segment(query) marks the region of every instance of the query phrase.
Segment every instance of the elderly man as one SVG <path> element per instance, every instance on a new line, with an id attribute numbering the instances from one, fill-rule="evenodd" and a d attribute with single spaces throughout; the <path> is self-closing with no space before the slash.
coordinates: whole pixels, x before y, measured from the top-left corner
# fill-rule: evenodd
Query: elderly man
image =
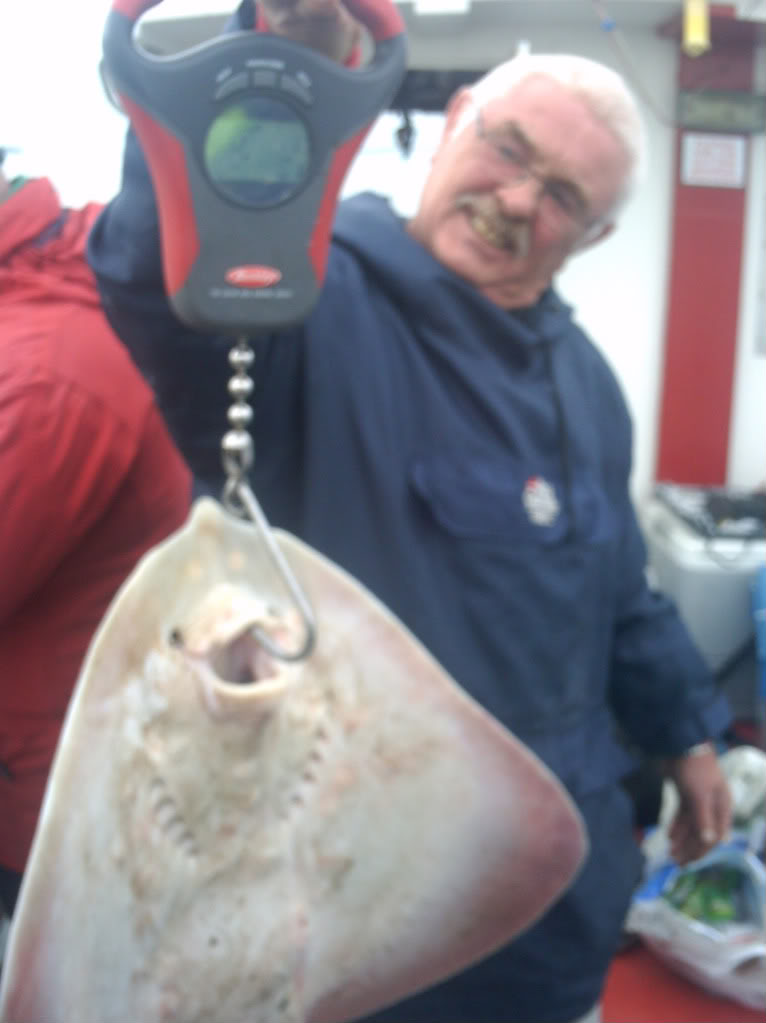
<path id="1" fill-rule="evenodd" d="M 305 324 L 257 343 L 254 486 L 271 521 L 293 531 L 352 572 L 393 609 L 452 674 L 547 763 L 574 795 L 589 830 L 592 854 L 569 892 L 527 933 L 481 965 L 375 1018 L 412 1023 L 563 1023 L 586 1016 L 597 1020 L 599 996 L 640 867 L 628 800 L 618 783 L 631 762 L 614 738 L 616 721 L 647 754 L 664 758 L 683 795 L 675 833 L 678 858 L 697 857 L 728 829 L 728 796 L 711 741 L 727 724 L 727 712 L 672 606 L 645 585 L 645 551 L 630 501 L 631 424 L 612 372 L 553 290 L 552 279 L 568 257 L 608 236 L 643 163 L 643 132 L 635 104 L 618 75 L 588 60 L 560 57 L 519 57 L 454 95 L 417 214 L 406 224 L 376 195 L 357 196 L 339 207 L 322 298 Z M 218 446 L 226 401 L 226 339 L 200 337 L 173 320 L 162 293 L 155 210 L 149 178 L 135 139 L 129 139 L 122 193 L 109 205 L 92 234 L 90 254 L 112 322 L 154 383 L 165 416 L 203 486 L 219 488 Z M 353 50 L 359 29 L 338 0 L 263 1 L 268 28 L 345 62 Z M 237 28 L 254 27 L 254 5 L 246 0 L 237 13 Z"/>

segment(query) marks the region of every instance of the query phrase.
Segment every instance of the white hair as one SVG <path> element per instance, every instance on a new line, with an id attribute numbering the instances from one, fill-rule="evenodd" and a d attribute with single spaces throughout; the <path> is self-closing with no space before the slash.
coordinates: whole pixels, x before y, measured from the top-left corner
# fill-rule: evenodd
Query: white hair
<path id="1" fill-rule="evenodd" d="M 557 82 L 583 101 L 596 118 L 605 125 L 622 146 L 628 161 L 628 169 L 610 213 L 615 212 L 632 194 L 645 175 L 647 159 L 646 128 L 636 100 L 622 77 L 612 69 L 598 62 L 580 56 L 565 54 L 541 54 L 521 53 L 513 58 L 497 66 L 472 85 L 469 90 L 478 106 L 507 93 L 516 86 L 531 77 L 542 76 Z"/>

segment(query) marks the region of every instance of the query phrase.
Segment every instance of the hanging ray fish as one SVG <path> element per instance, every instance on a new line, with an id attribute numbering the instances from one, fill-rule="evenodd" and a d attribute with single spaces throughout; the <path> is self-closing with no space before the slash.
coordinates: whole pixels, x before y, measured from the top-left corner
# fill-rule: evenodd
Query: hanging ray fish
<path id="1" fill-rule="evenodd" d="M 317 644 L 310 658 L 294 664 L 273 660 L 253 636 L 256 625 L 287 647 L 301 627 L 258 532 L 204 499 L 180 532 L 146 556 L 117 597 L 92 643 L 63 728 L 12 930 L 0 994 L 2 1023 L 309 1023 L 342 1023 L 435 983 L 491 952 L 537 918 L 573 878 L 586 848 L 579 818 L 563 789 L 539 761 L 459 688 L 394 617 L 344 572 L 286 533 L 274 534 L 317 611 Z"/>

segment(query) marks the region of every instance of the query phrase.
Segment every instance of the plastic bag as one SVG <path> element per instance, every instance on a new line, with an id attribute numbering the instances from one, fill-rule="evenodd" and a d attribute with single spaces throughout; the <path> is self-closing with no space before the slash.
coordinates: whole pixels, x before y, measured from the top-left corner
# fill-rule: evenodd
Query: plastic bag
<path id="1" fill-rule="evenodd" d="M 734 805 L 734 827 L 731 840 L 720 844 L 702 859 L 681 868 L 670 858 L 667 831 L 678 803 L 675 787 L 667 783 L 659 826 L 646 835 L 643 845 L 646 861 L 644 882 L 634 895 L 625 928 L 640 937 L 649 948 L 670 967 L 710 991 L 755 1009 L 766 1009 L 766 870 L 758 855 L 764 851 L 764 792 L 766 788 L 766 756 L 752 747 L 742 747 L 725 754 L 720 761 L 729 781 Z"/>

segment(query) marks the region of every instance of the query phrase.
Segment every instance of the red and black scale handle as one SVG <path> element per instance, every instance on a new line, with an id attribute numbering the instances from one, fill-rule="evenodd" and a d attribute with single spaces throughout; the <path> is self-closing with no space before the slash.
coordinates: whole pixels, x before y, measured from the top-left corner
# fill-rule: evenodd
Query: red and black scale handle
<path id="1" fill-rule="evenodd" d="M 176 314 L 194 329 L 250 336 L 302 322 L 314 304 L 324 279 L 333 218 L 341 185 L 349 164 L 378 114 L 391 102 L 406 71 L 406 40 L 403 19 L 392 0 L 345 0 L 349 11 L 366 27 L 375 46 L 371 60 L 362 68 L 343 66 L 302 45 L 265 31 L 261 18 L 253 31 L 227 33 L 173 56 L 156 56 L 145 51 L 135 39 L 136 21 L 161 0 L 115 0 L 104 31 L 104 72 L 132 123 L 149 165 L 158 207 L 165 287 Z"/>

